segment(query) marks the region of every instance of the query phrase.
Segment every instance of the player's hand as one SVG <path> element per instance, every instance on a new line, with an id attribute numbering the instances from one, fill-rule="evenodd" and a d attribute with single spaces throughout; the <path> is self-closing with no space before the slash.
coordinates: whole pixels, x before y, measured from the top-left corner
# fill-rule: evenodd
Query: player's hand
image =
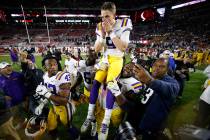
<path id="1" fill-rule="evenodd" d="M 107 20 L 104 20 L 104 22 L 102 24 L 104 31 L 109 34 L 112 30 L 113 28 L 112 27 L 111 20 L 110 22 L 107 18 Z"/>
<path id="2" fill-rule="evenodd" d="M 107 71 L 108 67 L 108 64 L 103 62 L 100 62 L 94 65 L 94 69 L 97 71 L 98 70 Z"/>
<path id="3" fill-rule="evenodd" d="M 102 60 L 99 60 L 101 61 L 94 66 L 97 70 L 107 71 L 108 67 L 109 67 L 109 63 L 107 58 L 105 57 L 103 57 Z"/>
<path id="4" fill-rule="evenodd" d="M 153 79 L 153 78 L 149 73 L 149 72 L 144 69 L 141 65 L 137 65 L 137 63 L 133 68 L 133 72 L 135 76 L 135 78 L 136 78 L 140 81 L 145 84 L 149 84 Z"/>
<path id="5" fill-rule="evenodd" d="M 132 63 L 128 63 L 130 64 L 127 64 L 123 67 L 122 74 L 123 77 L 129 77 L 133 76 L 133 70 L 132 72 L 134 64 Z"/>
<path id="6" fill-rule="evenodd" d="M 44 85 L 38 85 L 36 89 L 36 94 L 43 96 L 46 98 L 50 98 L 51 94 L 52 95 Z"/>
<path id="7" fill-rule="evenodd" d="M 107 87 L 112 93 L 115 97 L 120 95 L 121 93 L 120 89 L 116 80 L 108 82 Z"/>
<path id="8" fill-rule="evenodd" d="M 103 71 L 107 71 L 108 67 L 108 64 L 103 62 L 102 62 L 98 65 L 100 65 L 99 68 L 99 69 Z"/>

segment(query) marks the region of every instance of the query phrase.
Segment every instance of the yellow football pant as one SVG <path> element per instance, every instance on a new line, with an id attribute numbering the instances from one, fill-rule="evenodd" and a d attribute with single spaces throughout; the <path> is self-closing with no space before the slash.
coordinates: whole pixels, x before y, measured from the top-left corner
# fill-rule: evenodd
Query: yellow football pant
<path id="1" fill-rule="evenodd" d="M 66 126 L 68 124 L 69 118 L 68 120 L 67 110 L 65 106 L 55 106 L 54 104 L 52 108 L 51 106 L 48 116 L 48 127 L 49 131 L 56 129 L 57 125 L 58 121 L 57 123 L 58 119 L 59 119 L 62 124 Z"/>
<path id="2" fill-rule="evenodd" d="M 108 70 L 106 71 L 99 70 L 96 72 L 95 79 L 96 80 L 101 83 L 103 83 L 106 79 L 106 82 L 112 81 L 117 78 L 120 74 L 123 66 L 123 58 L 121 57 L 108 56 L 108 60 L 109 64 Z"/>

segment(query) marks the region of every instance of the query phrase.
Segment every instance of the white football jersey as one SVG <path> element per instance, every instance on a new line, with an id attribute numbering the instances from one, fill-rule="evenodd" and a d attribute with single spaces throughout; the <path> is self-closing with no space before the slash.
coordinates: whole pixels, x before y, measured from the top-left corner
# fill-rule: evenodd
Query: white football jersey
<path id="1" fill-rule="evenodd" d="M 59 90 L 59 86 L 62 84 L 71 82 L 71 78 L 69 73 L 67 72 L 65 72 L 59 71 L 55 76 L 49 77 L 47 72 L 45 73 L 43 77 L 44 83 L 45 85 L 52 94 L 57 95 L 58 95 Z M 55 104 L 54 102 L 51 103 Z"/>
<path id="2" fill-rule="evenodd" d="M 121 90 L 122 93 L 124 93 L 131 90 L 135 92 L 136 93 L 137 93 L 143 88 L 143 84 L 141 82 L 136 79 L 132 77 L 128 77 L 130 78 L 121 78 L 119 79 L 119 83 L 122 85 Z"/>
<path id="3" fill-rule="evenodd" d="M 65 61 L 66 71 L 72 74 L 76 73 L 74 72 L 77 71 L 78 62 L 74 59 L 72 57 L 70 60 L 66 59 Z"/>
<path id="4" fill-rule="evenodd" d="M 132 23 L 130 19 L 126 18 L 124 19 L 117 19 L 113 29 L 113 31 L 116 35 L 119 38 L 123 41 L 127 43 L 129 43 L 129 40 L 130 32 L 132 29 Z M 110 37 L 106 37 L 105 52 L 108 54 L 106 55 L 113 56 L 123 57 L 124 56 L 124 52 L 123 52 L 116 48 L 116 47 L 112 41 Z M 100 23 L 102 22 L 98 23 L 96 30 L 97 40 L 95 41 L 99 41 L 102 36 L 102 23 Z"/>
<path id="5" fill-rule="evenodd" d="M 84 84 L 88 91 L 89 90 L 90 92 L 92 84 L 92 79 L 93 81 L 92 77 L 91 77 L 94 71 L 94 66 L 87 66 L 85 62 L 85 60 L 80 60 L 79 63 L 77 70 L 78 68 L 78 70 L 81 74 L 83 78 Z"/>

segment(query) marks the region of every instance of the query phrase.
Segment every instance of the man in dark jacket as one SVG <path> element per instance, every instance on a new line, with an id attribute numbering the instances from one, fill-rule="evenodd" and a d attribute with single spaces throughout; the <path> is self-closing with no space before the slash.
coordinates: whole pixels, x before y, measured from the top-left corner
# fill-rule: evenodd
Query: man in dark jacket
<path id="1" fill-rule="evenodd" d="M 43 83 L 43 78 L 44 72 L 40 69 L 36 68 L 35 64 L 29 59 L 28 59 L 25 61 L 21 62 L 22 66 L 25 66 L 23 67 L 22 68 L 22 72 L 24 76 L 24 85 L 26 86 L 27 92 L 27 99 L 29 99 L 27 103 L 27 106 L 29 106 L 29 111 L 33 113 L 35 112 L 35 107 L 37 106 L 37 102 L 35 98 L 33 96 L 35 93 L 36 88 L 42 81 Z"/>
<path id="2" fill-rule="evenodd" d="M 159 58 L 161 59 L 156 60 L 152 67 L 152 75 L 149 74 L 142 66 L 138 65 L 134 65 L 132 69 L 134 74 L 135 78 L 140 81 L 147 86 L 148 95 L 147 93 L 146 98 L 144 104 L 146 104 L 145 112 L 141 118 L 139 126 L 140 131 L 143 136 L 143 140 L 153 140 L 157 139 L 159 135 L 163 131 L 164 127 L 164 123 L 166 120 L 170 111 L 170 109 L 174 103 L 178 95 L 179 89 L 179 85 L 177 81 L 173 78 L 167 75 L 168 70 L 169 68 L 169 64 L 168 59 L 163 58 Z M 124 108 L 125 108 L 126 103 L 125 101 L 122 105 L 122 94 L 118 96 L 116 101 L 121 101 L 117 103 Z"/>
<path id="3" fill-rule="evenodd" d="M 169 63 L 168 59 L 161 58 L 157 60 L 156 60 L 152 67 L 152 76 L 151 76 L 140 66 L 134 67 L 134 72 L 138 72 L 136 74 L 136 78 L 147 85 L 152 91 L 153 89 L 153 94 L 147 106 L 143 117 L 139 125 L 140 130 L 141 130 L 143 135 L 143 139 L 157 139 L 159 132 L 163 131 L 164 127 L 164 123 L 166 120 L 168 116 L 170 109 L 174 103 L 178 95 L 179 89 L 179 85 L 177 81 L 173 78 L 167 75 L 167 74 L 169 67 Z"/>

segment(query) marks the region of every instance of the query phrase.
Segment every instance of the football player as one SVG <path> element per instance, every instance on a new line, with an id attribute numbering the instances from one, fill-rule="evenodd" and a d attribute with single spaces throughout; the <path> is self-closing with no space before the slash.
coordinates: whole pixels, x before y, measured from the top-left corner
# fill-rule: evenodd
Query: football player
<path id="1" fill-rule="evenodd" d="M 65 70 L 63 71 L 69 72 L 69 73 L 74 75 L 75 77 L 77 75 L 76 71 L 77 65 L 78 67 L 78 62 L 73 58 L 71 54 L 70 54 L 68 55 L 67 56 L 67 60 L 66 58 L 64 65 L 65 63 Z"/>
<path id="2" fill-rule="evenodd" d="M 52 56 L 47 56 L 47 57 L 43 59 L 42 64 L 46 72 L 43 77 L 44 81 L 44 85 L 39 85 L 36 89 L 36 95 L 44 97 L 50 100 L 52 104 L 49 111 L 47 125 L 48 123 L 48 129 L 54 138 L 58 137 L 57 136 L 56 130 L 57 126 L 58 120 L 64 125 L 69 127 L 68 131 L 69 131 L 70 135 L 75 139 L 79 138 L 79 132 L 71 125 L 72 115 L 75 109 L 70 97 L 71 97 L 70 90 L 72 85 L 70 84 L 72 83 L 71 79 L 70 74 L 66 72 L 58 71 L 58 64 L 56 58 Z"/>
<path id="3" fill-rule="evenodd" d="M 116 7 L 114 3 L 110 2 L 106 2 L 102 5 L 101 10 L 101 14 L 102 22 L 100 22 L 97 26 L 96 31 L 97 39 L 95 43 L 95 51 L 98 52 L 104 50 L 104 58 L 102 59 L 101 68 L 96 72 L 95 79 L 93 82 L 93 86 L 91 90 L 90 99 L 88 110 L 88 114 L 86 120 L 82 126 L 80 131 L 85 132 L 91 123 L 91 122 L 95 120 L 94 112 L 95 106 L 98 96 L 98 91 L 102 83 L 105 81 L 110 88 L 110 84 L 117 79 L 121 72 L 123 65 L 123 59 L 124 53 L 128 45 L 129 41 L 129 37 L 130 31 L 132 28 L 132 24 L 130 19 L 115 19 L 116 15 Z M 104 118 L 101 126 L 101 130 L 99 134 L 99 139 L 106 139 L 108 134 L 110 119 L 112 113 L 112 109 L 115 101 L 115 96 L 117 96 L 117 94 L 111 92 L 111 90 L 108 90 L 106 98 L 106 106 Z"/>
<path id="4" fill-rule="evenodd" d="M 87 60 L 80 60 L 78 70 L 81 74 L 82 75 L 85 87 L 84 88 L 84 94 L 87 100 L 90 96 L 90 92 L 92 85 L 95 73 L 95 68 L 98 67 L 94 64 L 98 62 L 96 53 L 89 51 Z M 94 116 L 95 115 L 96 120 L 97 121 L 91 122 L 92 129 L 91 130 L 91 136 L 95 136 L 96 134 L 96 132 L 100 133 L 100 127 L 97 126 L 100 126 L 103 120 L 104 115 L 104 111 L 106 107 L 106 96 L 107 91 L 104 87 L 104 85 L 101 85 L 101 89 L 100 87 L 98 102 L 97 100 Z M 121 110 L 117 104 L 115 104 L 113 108 L 113 110 L 111 118 L 112 124 L 117 127 L 118 127 L 122 120 L 123 114 L 122 110 Z"/>

